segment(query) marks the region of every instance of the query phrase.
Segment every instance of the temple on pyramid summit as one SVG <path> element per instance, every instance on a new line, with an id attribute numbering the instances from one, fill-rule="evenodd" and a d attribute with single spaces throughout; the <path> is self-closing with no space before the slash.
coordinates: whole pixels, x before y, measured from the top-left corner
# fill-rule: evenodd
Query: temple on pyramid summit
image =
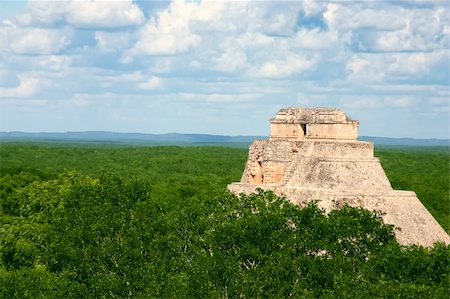
<path id="1" fill-rule="evenodd" d="M 235 194 L 255 192 L 257 188 L 271 190 L 276 194 L 284 197 L 296 204 L 303 204 L 317 199 L 319 206 L 327 211 L 348 204 L 352 206 L 381 211 L 384 222 L 395 226 L 395 233 L 399 242 L 404 245 L 415 244 L 425 246 L 431 246 L 436 242 L 450 243 L 450 237 L 422 204 L 413 191 L 393 190 L 378 158 L 374 157 L 374 143 L 358 141 L 359 122 L 348 117 L 343 111 L 333 108 L 287 108 L 280 110 L 270 121 L 271 132 L 268 140 L 258 140 L 253 142 L 249 149 L 248 159 L 240 182 L 229 184 L 228 189 Z"/>

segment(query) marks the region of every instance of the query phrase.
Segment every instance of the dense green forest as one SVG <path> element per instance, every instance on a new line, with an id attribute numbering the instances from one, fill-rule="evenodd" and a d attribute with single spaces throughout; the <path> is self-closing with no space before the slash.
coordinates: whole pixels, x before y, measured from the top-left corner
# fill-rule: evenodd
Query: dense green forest
<path id="1" fill-rule="evenodd" d="M 400 246 L 395 240 L 392 227 L 383 224 L 378 214 L 346 206 L 327 215 L 313 203 L 305 207 L 295 206 L 271 193 L 263 192 L 250 196 L 237 197 L 226 192 L 226 184 L 240 179 L 248 150 L 222 147 L 139 147 L 38 143 L 1 143 L 0 151 L 0 298 L 29 298 L 46 297 L 69 298 L 92 297 L 315 297 L 356 298 L 377 297 L 389 298 L 408 297 L 446 298 L 449 291 L 450 247 L 439 244 L 432 248 Z M 445 229 L 449 232 L 449 148 L 381 148 L 376 151 L 394 187 L 416 191 L 423 202 Z"/>

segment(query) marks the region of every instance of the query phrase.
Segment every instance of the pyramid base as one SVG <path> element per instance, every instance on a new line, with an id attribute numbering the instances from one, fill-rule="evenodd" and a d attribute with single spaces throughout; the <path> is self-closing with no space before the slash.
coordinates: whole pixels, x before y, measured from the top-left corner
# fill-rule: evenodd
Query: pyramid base
<path id="1" fill-rule="evenodd" d="M 320 189 L 274 185 L 255 185 L 239 183 L 233 183 L 228 186 L 228 190 L 236 194 L 244 193 L 249 194 L 253 193 L 259 188 L 272 191 L 279 196 L 285 197 L 294 204 L 303 205 L 317 199 L 318 206 L 328 212 L 347 204 L 353 207 L 359 207 L 374 211 L 381 211 L 383 220 L 387 224 L 394 225 L 396 237 L 400 244 L 405 245 L 411 245 L 413 244 L 430 247 L 437 242 L 441 242 L 447 245 L 450 244 L 450 237 L 418 199 L 414 191 L 396 191 L 394 190 L 381 193 L 372 192 L 368 191 L 363 194 L 359 191 L 337 191 Z"/>

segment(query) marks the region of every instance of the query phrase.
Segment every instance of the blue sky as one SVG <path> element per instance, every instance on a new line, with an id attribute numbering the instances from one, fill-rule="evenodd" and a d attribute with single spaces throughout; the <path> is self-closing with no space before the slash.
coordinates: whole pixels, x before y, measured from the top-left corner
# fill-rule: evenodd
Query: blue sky
<path id="1" fill-rule="evenodd" d="M 93 0 L 39 1 L 4 1 L 0 1 L 0 131 L 77 131 L 100 130 L 123 132 L 162 133 L 172 132 L 235 135 L 268 135 L 269 119 L 281 107 L 338 107 L 360 122 L 360 135 L 426 138 L 449 138 L 449 68 L 450 8 L 448 2 L 428 0 L 378 1 L 203 1 L 100 1 Z"/>

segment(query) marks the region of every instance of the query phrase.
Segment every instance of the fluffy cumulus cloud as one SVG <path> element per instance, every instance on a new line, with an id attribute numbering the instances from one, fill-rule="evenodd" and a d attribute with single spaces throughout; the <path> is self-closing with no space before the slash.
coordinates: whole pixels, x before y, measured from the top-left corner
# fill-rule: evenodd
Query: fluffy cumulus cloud
<path id="1" fill-rule="evenodd" d="M 21 24 L 33 26 L 57 26 L 60 24 L 69 24 L 79 28 L 91 29 L 92 28 L 116 28 L 139 25 L 144 21 L 144 15 L 137 5 L 130 0 L 112 0 L 108 1 L 100 0 L 69 0 L 51 1 L 31 0 L 27 8 L 27 12 L 17 18 Z"/>
<path id="2" fill-rule="evenodd" d="M 336 32 L 328 31 L 323 31 L 318 28 L 315 28 L 311 30 L 302 29 L 297 32 L 292 39 L 292 45 L 300 49 L 311 50 L 317 50 L 330 49 L 334 47 L 338 44 L 338 37 Z"/>
<path id="3" fill-rule="evenodd" d="M 70 33 L 65 30 L 34 28 L 24 28 L 12 26 L 0 26 L 0 38 L 1 42 L 0 47 L 3 53 L 10 52 L 20 54 L 34 54 L 38 55 L 43 54 L 49 54 L 58 53 L 68 45 L 70 44 Z"/>
<path id="4" fill-rule="evenodd" d="M 239 15 L 245 12 L 241 9 L 247 5 L 243 2 L 189 2 L 175 1 L 170 4 L 168 8 L 158 12 L 146 22 L 138 32 L 138 40 L 129 50 L 124 53 L 124 61 L 129 62 L 134 56 L 145 55 L 174 55 L 187 53 L 190 50 L 200 46 L 202 39 L 202 35 L 207 35 L 212 32 L 214 34 L 221 32 L 233 31 L 236 29 L 234 24 L 230 22 Z M 230 21 L 229 16 L 232 17 Z"/>
<path id="5" fill-rule="evenodd" d="M 329 27 L 335 30 L 341 31 L 348 30 L 359 30 L 363 29 L 382 30 L 400 30 L 406 26 L 405 20 L 400 17 L 402 11 L 402 7 L 392 7 L 388 9 L 377 7 L 367 7 L 364 2 L 347 5 L 343 3 L 331 3 L 327 5 L 323 15 Z"/>
<path id="6" fill-rule="evenodd" d="M 400 136 L 446 138 L 448 133 L 450 9 L 446 1 L 433 0 L 376 1 L 312 0 L 279 2 L 267 1 L 200 1 L 68 0 L 54 1 L 30 0 L 21 11 L 5 12 L 0 25 L 0 130 L 48 130 L 80 129 L 155 132 L 175 131 L 232 134 L 266 134 L 268 118 L 280 107 L 301 105 L 341 107 L 370 127 L 361 126 L 362 134 L 383 135 L 392 132 Z M 428 124 L 429 131 L 409 131 L 415 118 Z M 396 121 L 397 130 L 387 130 L 392 119 Z M 82 122 L 83 128 L 72 127 Z"/>
<path id="7" fill-rule="evenodd" d="M 247 57 L 245 51 L 239 48 L 231 48 L 226 49 L 219 57 L 213 58 L 213 62 L 217 70 L 225 72 L 233 72 L 246 67 Z"/>
<path id="8" fill-rule="evenodd" d="M 279 60 L 275 60 L 263 63 L 260 67 L 256 69 L 256 75 L 264 77 L 271 77 L 280 78 L 285 77 L 302 72 L 307 71 L 314 67 L 318 60 L 316 55 L 309 57 L 306 55 L 291 55 Z"/>

